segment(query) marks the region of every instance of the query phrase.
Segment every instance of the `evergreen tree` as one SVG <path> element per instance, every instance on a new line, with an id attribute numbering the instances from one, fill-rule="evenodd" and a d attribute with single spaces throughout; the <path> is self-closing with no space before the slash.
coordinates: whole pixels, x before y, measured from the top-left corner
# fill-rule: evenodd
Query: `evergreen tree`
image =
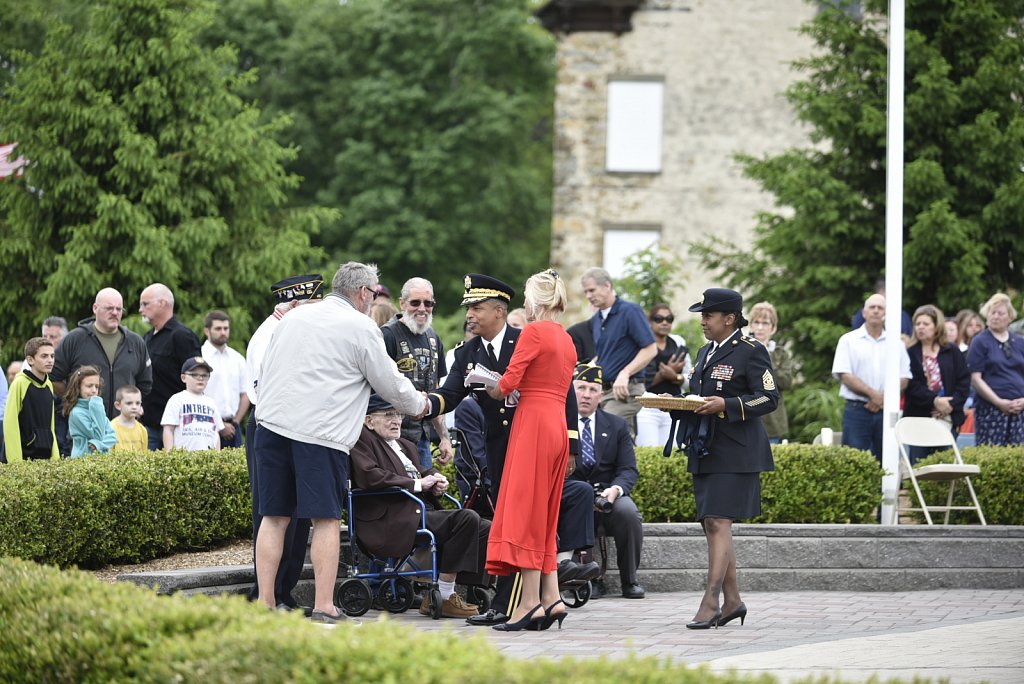
<path id="1" fill-rule="evenodd" d="M 322 256 L 308 239 L 331 214 L 319 209 L 287 210 L 283 204 L 299 180 L 283 168 L 296 154 L 273 139 L 288 122 L 282 117 L 261 125 L 259 109 L 246 105 L 237 93 L 253 81 L 253 74 L 239 74 L 233 49 L 203 49 L 194 38 L 211 20 L 212 4 L 199 0 L 102 0 L 94 2 L 84 26 L 76 30 L 59 23 L 49 27 L 39 56 L 19 55 L 19 66 L 0 103 L 0 131 L 30 163 L 21 178 L 0 183 L 0 217 L 4 238 L 0 243 L 0 269 L 6 276 L 0 292 L 0 316 L 12 337 L 29 337 L 44 315 L 86 316 L 94 294 L 105 285 L 120 289 L 130 312 L 142 288 L 157 280 L 175 291 L 177 308 L 185 321 L 194 325 L 213 307 L 230 311 L 240 337 L 252 331 L 254 315 L 262 319 L 270 303 L 268 284 L 321 262 Z"/>
<path id="2" fill-rule="evenodd" d="M 993 291 L 1024 288 L 1024 45 L 1022 0 L 906 0 L 904 256 L 904 309 L 932 302 L 950 314 L 964 307 L 977 308 Z M 794 351 L 803 358 L 805 375 L 815 380 L 828 374 L 835 345 L 884 268 L 887 47 L 886 1 L 866 0 L 864 14 L 826 8 L 801 30 L 817 44 L 815 55 L 794 65 L 808 76 L 786 93 L 801 121 L 808 125 L 813 146 L 762 159 L 744 158 L 746 173 L 775 197 L 779 209 L 761 214 L 752 252 L 702 245 L 700 251 L 752 300 L 769 299 L 779 308 L 781 335 L 795 341 Z"/>
<path id="3" fill-rule="evenodd" d="M 238 43 L 247 62 L 259 68 L 262 77 L 251 93 L 268 111 L 286 112 L 295 119 L 294 140 L 301 152 L 291 168 L 305 179 L 291 201 L 300 206 L 315 203 L 341 210 L 339 220 L 326 227 L 318 240 L 331 254 L 379 263 L 384 281 L 394 287 L 415 274 L 432 280 L 442 313 L 458 304 L 465 272 L 483 271 L 517 284 L 548 263 L 550 253 L 551 147 L 555 42 L 530 17 L 526 0 L 351 0 L 343 4 L 332 0 L 222 0 L 216 24 L 204 35 L 209 44 Z"/>

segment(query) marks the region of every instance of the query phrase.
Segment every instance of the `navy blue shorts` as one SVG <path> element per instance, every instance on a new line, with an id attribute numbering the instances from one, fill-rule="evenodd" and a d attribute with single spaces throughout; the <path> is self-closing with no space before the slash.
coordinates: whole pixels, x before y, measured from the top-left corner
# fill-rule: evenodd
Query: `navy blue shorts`
<path id="1" fill-rule="evenodd" d="M 276 433 L 261 424 L 256 429 L 256 461 L 259 496 L 259 514 L 265 516 L 285 516 L 301 518 L 314 518 L 341 519 L 348 476 L 349 455 L 336 449 L 289 439 Z"/>

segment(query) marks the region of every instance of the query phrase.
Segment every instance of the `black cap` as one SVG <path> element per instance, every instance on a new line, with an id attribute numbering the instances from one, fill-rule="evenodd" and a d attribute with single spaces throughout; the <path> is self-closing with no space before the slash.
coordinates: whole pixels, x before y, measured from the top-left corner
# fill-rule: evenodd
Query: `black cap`
<path id="1" fill-rule="evenodd" d="M 581 363 L 576 366 L 574 374 L 574 380 L 580 380 L 594 383 L 603 384 L 603 374 L 601 366 L 591 363 Z"/>
<path id="2" fill-rule="evenodd" d="M 183 364 L 181 371 L 182 374 L 187 373 L 197 367 L 203 367 L 212 373 L 214 368 L 200 356 L 188 358 Z"/>
<path id="3" fill-rule="evenodd" d="M 279 302 L 283 303 L 295 300 L 301 300 L 324 299 L 324 283 L 322 274 L 306 274 L 291 277 L 274 283 L 270 288 L 272 293 Z"/>
<path id="4" fill-rule="evenodd" d="M 688 308 L 689 312 L 733 312 L 742 310 L 743 303 L 742 296 L 737 292 L 733 290 L 724 288 L 711 288 L 704 291 L 702 301 L 695 303 Z"/>
<path id="5" fill-rule="evenodd" d="M 374 413 L 392 410 L 394 406 L 380 395 L 375 393 L 372 393 L 369 399 L 366 414 L 369 415 Z"/>
<path id="6" fill-rule="evenodd" d="M 692 304 L 688 310 L 695 313 L 704 312 L 739 312 L 737 323 L 739 327 L 745 326 L 749 322 L 742 316 L 743 298 L 737 291 L 725 288 L 710 288 L 704 291 L 702 301 Z"/>
<path id="7" fill-rule="evenodd" d="M 463 306 L 477 303 L 489 299 L 497 299 L 510 304 L 515 295 L 515 290 L 507 284 L 495 278 L 486 275 L 470 273 L 465 276 L 464 281 L 465 290 L 463 299 L 461 303 Z"/>

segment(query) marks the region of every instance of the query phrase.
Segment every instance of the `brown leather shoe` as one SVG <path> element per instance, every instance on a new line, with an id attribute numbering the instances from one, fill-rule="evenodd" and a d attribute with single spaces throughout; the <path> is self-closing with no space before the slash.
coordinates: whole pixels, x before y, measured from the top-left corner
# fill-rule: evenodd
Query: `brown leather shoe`
<path id="1" fill-rule="evenodd" d="M 419 607 L 418 611 L 421 615 L 428 616 L 430 615 L 430 592 L 426 591 L 423 595 L 423 599 Z"/>
<path id="2" fill-rule="evenodd" d="M 442 607 L 441 616 L 447 618 L 465 618 L 480 614 L 477 606 L 466 603 L 462 597 L 457 593 L 453 593 L 447 600 L 442 603 Z"/>

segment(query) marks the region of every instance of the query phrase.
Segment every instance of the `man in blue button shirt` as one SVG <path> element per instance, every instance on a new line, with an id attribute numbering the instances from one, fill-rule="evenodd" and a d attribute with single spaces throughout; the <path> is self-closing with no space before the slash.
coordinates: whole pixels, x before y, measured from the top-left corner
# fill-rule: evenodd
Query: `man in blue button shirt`
<path id="1" fill-rule="evenodd" d="M 657 352 L 654 336 L 644 311 L 639 305 L 617 298 L 611 277 L 605 269 L 596 267 L 586 270 L 581 280 L 584 293 L 590 303 L 597 311 L 589 322 L 595 343 L 596 360 L 604 369 L 602 409 L 625 419 L 634 438 L 636 433 L 635 417 L 640 408 L 637 397 L 645 392 L 644 369 Z"/>

